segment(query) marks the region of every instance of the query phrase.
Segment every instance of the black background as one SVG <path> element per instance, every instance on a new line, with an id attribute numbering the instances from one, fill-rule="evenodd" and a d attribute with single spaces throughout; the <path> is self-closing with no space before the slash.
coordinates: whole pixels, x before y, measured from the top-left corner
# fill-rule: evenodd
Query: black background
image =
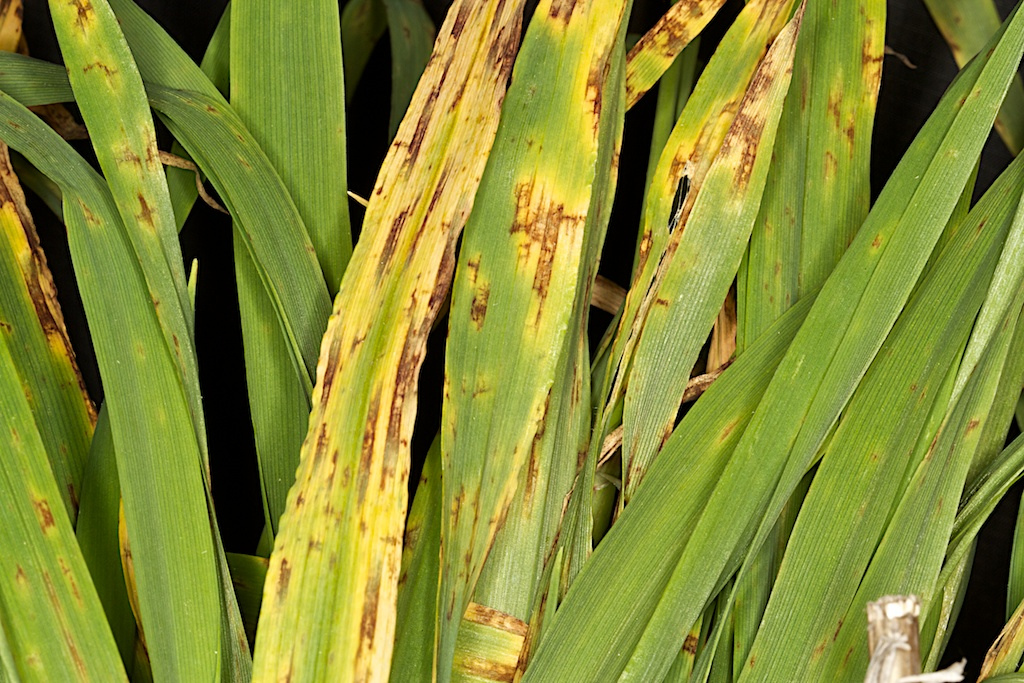
<path id="1" fill-rule="evenodd" d="M 197 342 L 218 514 L 227 550 L 253 553 L 262 527 L 258 476 L 248 411 L 231 248 L 230 220 L 198 203 L 181 234 L 186 264 L 198 257 L 200 264 L 197 304 Z M 885 43 L 908 58 L 915 70 L 893 57 L 886 57 L 872 142 L 872 189 L 877 194 L 957 71 L 951 55 L 920 0 L 889 0 Z M 1014 520 L 1022 485 L 1006 496 L 982 532 L 964 607 L 947 651 L 946 662 L 968 657 L 968 680 L 973 680 L 988 648 L 1004 623 L 1007 572 Z M 350 189 L 364 197 L 369 194 L 386 150 L 390 69 L 387 35 L 375 49 L 347 113 Z M 605 275 L 622 284 L 628 281 L 649 145 L 655 98 L 651 93 L 627 115 L 617 200 L 601 268 Z M 56 283 L 70 334 L 90 393 L 100 403 L 102 389 L 71 267 L 63 227 L 30 192 L 29 200 Z M 225 6 L 225 0 L 138 0 L 198 62 Z M 431 339 L 421 377 L 419 413 L 413 447 L 413 461 L 421 459 L 439 424 L 444 325 Z M 44 0 L 25 0 L 25 32 L 32 55 L 57 62 L 61 60 Z M 1011 159 L 994 134 L 984 150 L 978 184 L 979 195 Z M 668 3 L 664 0 L 635 0 L 630 31 L 641 32 L 653 24 Z M 742 6 L 741 0 L 730 0 L 706 31 L 702 48 L 708 52 Z M 443 0 L 426 0 L 424 4 L 439 26 L 448 3 Z M 611 318 L 597 312 L 592 324 L 598 335 Z M 1010 0 L 996 0 L 1003 17 L 1012 7 Z M 363 209 L 352 203 L 353 224 L 360 222 Z M 75 143 L 80 152 L 90 157 L 89 143 Z M 411 482 L 416 482 L 419 462 L 415 462 Z"/>

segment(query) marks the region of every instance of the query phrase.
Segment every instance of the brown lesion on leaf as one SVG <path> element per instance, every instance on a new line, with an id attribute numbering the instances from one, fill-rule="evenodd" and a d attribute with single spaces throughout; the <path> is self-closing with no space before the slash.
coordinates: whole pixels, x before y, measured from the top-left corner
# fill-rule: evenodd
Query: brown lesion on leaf
<path id="1" fill-rule="evenodd" d="M 685 639 L 682 647 L 682 651 L 690 656 L 694 656 L 697 652 L 698 638 L 692 634 L 688 634 Z"/>
<path id="2" fill-rule="evenodd" d="M 86 30 L 87 25 L 91 23 L 95 15 L 94 8 L 89 0 L 68 0 L 68 5 L 75 9 L 77 15 L 75 21 L 77 27 L 82 31 Z"/>
<path id="3" fill-rule="evenodd" d="M 529 625 L 525 622 L 511 615 L 488 606 L 471 601 L 468 606 L 464 615 L 464 620 L 477 624 L 489 627 L 524 638 L 527 634 Z"/>
<path id="4" fill-rule="evenodd" d="M 467 280 L 471 286 L 475 286 L 478 280 L 481 254 L 478 253 L 466 261 L 466 270 Z"/>
<path id="5" fill-rule="evenodd" d="M 881 78 L 884 56 L 884 49 L 880 43 L 876 43 L 869 34 L 865 38 L 862 44 L 862 73 L 866 91 L 872 98 L 876 97 Z"/>
<path id="6" fill-rule="evenodd" d="M 883 242 L 883 238 L 880 233 L 876 234 L 871 243 L 872 249 L 876 250 L 881 247 Z"/>
<path id="7" fill-rule="evenodd" d="M 695 22 L 707 11 L 714 11 L 722 2 L 714 0 L 679 0 L 662 16 L 648 32 L 644 34 L 627 55 L 627 74 L 634 71 L 631 67 L 639 55 L 649 53 L 662 60 L 671 61 L 677 57 L 693 38 Z M 632 106 L 646 91 L 646 87 L 642 90 L 638 90 L 634 79 L 627 78 L 627 106 Z"/>
<path id="8" fill-rule="evenodd" d="M 736 418 L 728 423 L 721 431 L 718 438 L 719 443 L 724 443 L 729 437 L 739 424 L 741 420 L 740 418 Z"/>
<path id="9" fill-rule="evenodd" d="M 45 535 L 50 529 L 55 527 L 55 520 L 48 502 L 46 499 L 38 498 L 32 501 L 38 518 L 39 526 Z"/>
<path id="10" fill-rule="evenodd" d="M 73 510 L 77 511 L 79 508 L 79 498 L 76 491 L 75 487 L 73 483 L 68 483 L 66 487 L 68 494 L 69 499 L 72 504 Z M 66 452 L 62 450 L 62 454 L 63 452 L 66 456 Z M 63 450 L 63 444 L 62 447 Z"/>
<path id="11" fill-rule="evenodd" d="M 63 635 L 66 647 L 73 663 L 82 680 L 87 680 L 89 677 L 86 665 L 80 653 L 72 635 L 69 631 L 64 630 Z"/>
<path id="12" fill-rule="evenodd" d="M 83 216 L 87 224 L 98 226 L 102 225 L 101 221 L 83 201 L 79 200 L 79 204 L 83 214 Z"/>
<path id="13" fill-rule="evenodd" d="M 546 430 L 547 421 L 550 409 L 551 390 L 549 389 L 545 398 L 541 416 L 531 442 L 527 460 L 525 466 L 523 492 L 523 509 L 528 510 L 532 508 L 532 502 L 540 474 L 540 465 L 541 451 Z"/>
<path id="14" fill-rule="evenodd" d="M 610 68 L 610 61 L 607 57 L 594 65 L 589 69 L 586 85 L 585 100 L 590 106 L 592 131 L 595 137 L 598 136 L 603 102 L 603 90 Z"/>
<path id="15" fill-rule="evenodd" d="M 287 594 L 292 570 L 287 558 L 281 560 L 276 589 L 276 596 L 278 601 L 283 601 Z"/>
<path id="16" fill-rule="evenodd" d="M 58 560 L 61 570 L 67 582 L 75 600 L 79 605 L 83 605 L 82 597 L 78 586 L 71 569 L 65 561 L 63 557 L 59 557 Z"/>
<path id="17" fill-rule="evenodd" d="M 142 161 L 130 146 L 126 145 L 121 148 L 121 154 L 114 158 L 114 162 L 119 166 L 123 164 L 130 164 L 134 166 L 142 167 Z"/>
<path id="18" fill-rule="evenodd" d="M 373 462 L 376 433 L 376 424 L 378 420 L 380 404 L 380 396 L 375 392 L 371 399 L 366 418 L 357 473 L 358 496 L 360 505 L 363 503 L 368 485 Z"/>
<path id="19" fill-rule="evenodd" d="M 451 37 L 453 41 L 457 41 L 460 37 L 467 23 L 472 5 L 471 1 L 467 0 L 462 2 L 459 6 L 452 25 L 451 32 Z"/>
<path id="20" fill-rule="evenodd" d="M 394 255 L 402 235 L 402 231 L 411 213 L 411 208 L 408 206 L 398 213 L 392 221 L 390 228 L 382 248 L 381 253 L 377 267 L 377 275 L 378 279 L 383 276 L 393 261 Z"/>
<path id="21" fill-rule="evenodd" d="M 737 192 L 744 192 L 749 184 L 760 146 L 764 123 L 763 119 L 748 115 L 742 108 L 736 116 L 720 152 L 724 156 L 730 155 L 735 147 L 739 147 L 737 155 L 738 159 L 734 168 L 734 186 Z"/>
<path id="22" fill-rule="evenodd" d="M 23 568 L 20 564 L 16 564 L 15 579 L 17 584 L 23 585 L 27 585 L 28 581 L 27 576 Z"/>
<path id="23" fill-rule="evenodd" d="M 852 117 L 847 126 L 842 130 L 848 144 L 851 157 L 852 157 L 856 148 L 856 126 Z"/>
<path id="24" fill-rule="evenodd" d="M 471 396 L 474 399 L 491 391 L 493 387 L 483 377 L 478 377 L 473 389 Z"/>
<path id="25" fill-rule="evenodd" d="M 841 101 L 841 94 L 836 91 L 830 92 L 827 104 L 827 111 L 836 129 L 840 129 L 842 120 Z"/>
<path id="26" fill-rule="evenodd" d="M 980 423 L 980 419 L 971 419 L 968 424 L 965 431 L 965 435 L 969 435 L 978 427 Z"/>
<path id="27" fill-rule="evenodd" d="M 453 530 L 458 527 L 462 509 L 466 501 L 466 492 L 464 486 L 460 485 L 458 493 L 453 497 L 450 509 L 450 525 Z"/>
<path id="28" fill-rule="evenodd" d="M 475 288 L 470 310 L 470 319 L 476 330 L 481 330 L 484 324 L 486 315 L 490 290 L 490 286 L 485 284 Z"/>
<path id="29" fill-rule="evenodd" d="M 515 680 L 516 664 L 510 664 L 480 657 L 463 655 L 456 661 L 455 668 L 466 677 L 472 680 L 480 680 L 498 683 L 511 683 Z"/>
<path id="30" fill-rule="evenodd" d="M 518 255 L 520 264 L 525 265 L 535 253 L 537 260 L 532 286 L 538 302 L 535 324 L 540 321 L 550 285 L 559 240 L 562 234 L 570 235 L 584 228 L 585 216 L 567 211 L 564 204 L 551 202 L 543 193 L 534 201 L 534 185 L 532 181 L 518 183 L 516 187 L 517 205 L 515 218 L 510 229 L 510 235 L 522 234 L 527 239 L 519 244 Z"/>
<path id="31" fill-rule="evenodd" d="M 362 615 L 360 621 L 360 637 L 358 649 L 360 654 L 372 650 L 376 634 L 377 614 L 380 594 L 381 578 L 380 566 L 376 566 L 367 583 L 364 595 L 364 601 L 362 607 Z"/>
<path id="32" fill-rule="evenodd" d="M 143 194 L 140 191 L 137 195 L 140 206 L 140 211 L 136 216 L 139 221 L 147 225 L 151 228 L 155 227 L 154 217 L 154 213 Z"/>
<path id="33" fill-rule="evenodd" d="M 561 28 L 567 26 L 578 3 L 578 0 L 551 0 L 548 12 L 548 17 L 556 22 L 561 24 Z"/>
<path id="34" fill-rule="evenodd" d="M 110 81 L 113 76 L 120 72 L 116 67 L 105 64 L 99 60 L 85 65 L 82 69 L 83 73 L 88 73 L 94 70 L 98 70 L 103 72 L 107 80 Z"/>
<path id="35" fill-rule="evenodd" d="M 826 151 L 824 155 L 824 167 L 823 171 L 825 180 L 833 180 L 838 176 L 839 166 L 837 156 L 830 151 Z"/>

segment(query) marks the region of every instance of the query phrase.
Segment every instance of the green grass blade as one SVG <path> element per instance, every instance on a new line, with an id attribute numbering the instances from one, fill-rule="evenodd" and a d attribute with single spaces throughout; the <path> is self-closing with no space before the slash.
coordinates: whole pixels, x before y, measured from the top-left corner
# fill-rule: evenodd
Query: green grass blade
<path id="1" fill-rule="evenodd" d="M 427 454 L 421 476 L 407 520 L 397 603 L 394 653 L 390 671 L 390 679 L 396 681 L 413 681 L 428 680 L 432 677 L 436 619 L 435 607 L 440 573 L 441 486 L 440 437 L 436 437 Z"/>
<path id="2" fill-rule="evenodd" d="M 138 581 L 143 614 L 155 668 L 171 679 L 212 676 L 217 672 L 218 591 L 206 505 L 201 454 L 178 362 L 172 355 L 139 263 L 105 183 L 73 150 L 39 119 L 5 95 L 0 95 L 4 122 L 0 134 L 62 188 L 70 248 L 106 391 L 128 525 L 137 539 Z M 174 510 L 173 516 L 156 514 L 155 510 Z"/>
<path id="3" fill-rule="evenodd" d="M 1011 556 L 1009 575 L 1007 601 L 1007 619 L 1017 605 L 1024 599 L 1024 507 L 1019 507 L 1015 526 Z"/>
<path id="4" fill-rule="evenodd" d="M 623 422 L 624 499 L 628 502 L 654 456 L 671 433 L 690 372 L 713 325 L 742 259 L 761 201 L 772 154 L 777 127 L 789 85 L 795 47 L 803 12 L 799 11 L 795 18 L 777 37 L 754 76 L 719 153 L 705 177 L 689 216 L 676 228 L 666 247 L 666 257 L 659 265 L 652 285 L 651 302 L 633 359 L 624 401 Z"/>
<path id="5" fill-rule="evenodd" d="M 835 4 L 812 2 L 808 7 L 795 57 L 793 77 L 775 147 L 775 156 L 744 268 L 738 273 L 738 341 L 741 349 L 745 340 L 755 338 L 807 289 L 817 289 L 832 270 L 868 213 L 870 198 L 869 175 L 870 140 L 881 70 L 886 5 L 879 0 L 861 0 Z"/>
<path id="6" fill-rule="evenodd" d="M 631 108 L 668 71 L 678 56 L 712 19 L 723 4 L 724 0 L 677 1 L 632 48 L 627 56 L 626 77 L 626 107 Z"/>
<path id="7" fill-rule="evenodd" d="M 932 671 L 938 668 L 939 661 L 944 652 L 963 603 L 974 560 L 974 543 L 970 551 L 961 557 L 953 567 L 946 581 L 941 584 L 932 601 L 936 607 L 929 612 L 928 619 L 922 624 L 921 633 L 922 668 L 926 671 Z"/>
<path id="8" fill-rule="evenodd" d="M 39 430 L 65 508 L 73 527 L 77 519 L 82 479 L 96 416 L 95 409 L 85 390 L 66 331 L 54 284 L 20 185 L 11 168 L 7 151 L 5 146 L 0 152 L 0 310 L 0 335 L 5 337 Z"/>
<path id="9" fill-rule="evenodd" d="M 381 0 L 352 0 L 346 2 L 340 16 L 342 46 L 344 55 L 345 83 L 346 102 L 351 102 L 366 65 L 375 46 L 387 28 L 387 17 Z"/>
<path id="10" fill-rule="evenodd" d="M 650 616 L 695 523 L 785 351 L 810 308 L 811 297 L 791 308 L 766 335 L 755 342 L 717 379 L 686 415 L 654 462 L 634 498 L 580 572 L 550 624 L 526 673 L 525 681 L 570 680 L 615 680 Z M 601 627 L 611 622 L 623 627 L 612 630 Z"/>
<path id="11" fill-rule="evenodd" d="M 141 78 L 113 12 L 105 0 L 83 3 L 52 0 L 50 7 L 59 43 L 75 98 L 89 131 L 95 152 L 134 247 L 138 253 L 153 298 L 163 304 L 169 327 L 176 333 L 189 332 L 183 341 L 191 342 L 194 332 L 174 214 L 156 144 L 155 130 Z M 192 343 L 182 343 L 182 361 L 187 373 L 194 372 L 195 362 L 188 351 Z"/>
<path id="12" fill-rule="evenodd" d="M 352 250 L 347 197 L 343 74 L 338 3 L 331 0 L 297 4 L 254 0 L 236 0 L 231 9 L 231 103 L 273 164 L 302 217 L 327 282 L 328 292 L 336 292 Z M 310 408 L 301 375 L 296 375 L 287 341 L 275 323 L 274 302 L 266 296 L 259 271 L 245 253 L 244 241 L 235 236 L 236 274 L 245 350 L 247 385 L 260 469 L 267 525 L 275 535 L 296 468 Z"/>
<path id="13" fill-rule="evenodd" d="M 0 80 L 3 84 L 3 90 L 26 106 L 32 106 L 74 101 L 74 97 L 65 70 L 58 65 L 15 53 L 0 51 Z"/>
<path id="14" fill-rule="evenodd" d="M 597 169 L 605 109 L 603 96 L 626 3 L 619 0 L 596 0 L 567 9 L 553 2 L 540 2 L 520 49 L 494 146 L 466 229 L 453 288 L 445 371 L 446 387 L 442 426 L 443 507 L 441 584 L 438 601 L 437 681 L 448 682 L 461 619 L 499 527 L 506 518 L 525 465 L 541 465 L 544 432 L 558 423 L 551 410 L 559 359 L 568 355 L 567 336 L 580 279 L 586 231 L 601 230 L 592 209 L 595 201 L 607 202 Z M 528 615 L 537 585 L 535 575 L 514 608 L 520 619 Z M 524 495 L 533 493 L 532 472 L 525 472 Z M 507 453 L 503 459 L 488 457 L 494 452 Z"/>
<path id="15" fill-rule="evenodd" d="M 314 371 L 319 340 L 329 311 L 329 299 L 323 278 L 301 219 L 284 186 L 265 155 L 232 109 L 215 98 L 196 92 L 183 92 L 152 86 L 150 90 L 152 106 L 169 118 L 169 127 L 200 167 L 204 169 L 234 218 L 239 235 L 249 255 L 258 265 L 259 273 L 281 323 L 296 366 L 296 375 L 311 382 Z"/>
<path id="16" fill-rule="evenodd" d="M 278 172 L 303 219 L 324 274 L 329 292 L 336 292 L 351 252 L 346 174 L 344 83 L 338 1 L 312 0 L 302 3 L 276 2 L 272 0 L 235 0 L 231 8 L 231 103 Z M 430 40 L 425 49 L 429 56 Z"/>
<path id="17" fill-rule="evenodd" d="M 325 335 L 310 420 L 300 465 L 271 557 L 257 638 L 255 679 L 272 681 L 290 672 L 294 681 L 318 680 L 332 661 L 331 675 L 345 681 L 384 675 L 389 669 L 393 642 L 402 535 L 406 512 L 409 445 L 416 408 L 417 377 L 431 324 L 444 300 L 454 262 L 455 241 L 469 213 L 498 122 L 498 113 L 518 42 L 521 3 L 460 1 L 450 10 L 431 59 L 376 182 L 364 220 L 362 234 L 346 273 Z"/>
<path id="18" fill-rule="evenodd" d="M 383 0 L 390 39 L 392 71 L 391 76 L 392 87 L 389 124 L 389 139 L 393 138 L 408 107 L 419 79 L 430 56 L 436 32 L 433 24 L 420 0 Z"/>
<path id="19" fill-rule="evenodd" d="M 994 0 L 924 0 L 925 5 L 950 47 L 958 67 L 962 67 L 984 48 L 992 36 L 999 30 L 1000 18 Z M 1024 146 L 1024 84 L 1018 75 L 1012 82 L 1006 98 L 995 121 L 995 128 L 1012 154 L 1018 154 Z"/>
<path id="20" fill-rule="evenodd" d="M 1024 48 L 1024 15 L 1016 15 L 992 53 L 953 85 L 901 163 L 848 251 L 822 289 L 806 322 L 784 360 L 692 534 L 657 611 L 648 626 L 652 650 L 640 653 L 639 661 L 654 662 L 665 650 L 658 642 L 667 634 L 685 634 L 746 548 L 760 546 L 877 352 L 909 295 L 969 175 Z"/>
<path id="21" fill-rule="evenodd" d="M 747 570 L 740 575 L 736 582 L 736 593 L 733 608 L 733 645 L 732 649 L 733 671 L 741 672 L 755 639 L 778 575 L 784 554 L 789 543 L 796 518 L 805 499 L 812 477 L 810 472 L 802 481 L 787 504 L 763 546 L 753 558 Z"/>
<path id="22" fill-rule="evenodd" d="M 118 538 L 118 524 L 121 495 L 108 410 L 101 408 L 83 479 L 81 505 L 76 532 L 77 539 L 125 666 L 129 670 L 133 662 L 136 633 L 136 622 L 130 604 L 122 568 Z"/>
<path id="23" fill-rule="evenodd" d="M 792 681 L 841 674 L 845 649 L 836 656 L 837 636 L 864 640 L 864 605 L 886 593 L 855 595 L 872 559 L 903 493 L 904 472 L 915 470 L 918 442 L 931 443 L 934 434 L 925 429 L 934 403 L 945 414 L 951 388 L 945 378 L 959 363 L 974 320 L 982 304 L 1013 216 L 1014 199 L 1024 182 L 1024 164 L 1017 164 L 969 215 L 967 227 L 986 226 L 987 230 L 960 229 L 906 306 L 846 408 L 802 506 L 779 575 L 740 680 L 759 680 L 766 671 Z M 859 674 L 866 666 L 866 650 L 852 669 Z M 919 549 L 926 541 L 918 539 L 901 547 Z M 946 535 L 937 547 L 939 561 L 944 556 Z M 971 456 L 957 460 L 963 467 L 960 486 Z M 930 596 L 934 587 L 928 586 L 912 593 Z M 889 578 L 896 574 L 898 563 L 889 565 Z M 836 559 L 822 566 L 822 555 Z M 948 473 L 947 482 L 955 481 L 956 471 Z M 930 510 L 925 501 L 915 511 Z M 878 414 L 892 417 L 880 424 Z M 958 499 L 958 489 L 947 496 Z"/>
<path id="24" fill-rule="evenodd" d="M 934 594 L 955 516 L 955 508 L 946 502 L 960 498 L 973 454 L 982 443 L 983 424 L 988 418 L 1006 362 L 1024 298 L 1023 287 L 1017 293 L 1015 307 L 990 343 L 938 436 L 934 447 L 919 466 L 892 519 L 855 596 L 831 652 L 818 671 L 850 681 L 858 680 L 868 661 L 868 651 L 862 635 L 866 622 L 862 617 L 864 602 L 886 594 L 909 594 L 929 596 Z M 943 605 L 926 602 L 922 606 L 924 621 L 930 610 L 941 610 Z"/>
<path id="25" fill-rule="evenodd" d="M 212 82 L 156 23 L 130 0 L 111 0 L 128 43 L 139 48 L 132 52 L 149 90 L 151 104 L 163 117 L 169 128 L 211 180 L 234 218 L 250 254 L 258 266 L 299 368 L 304 366 L 311 385 L 323 328 L 330 309 L 330 298 L 304 224 L 282 181 L 255 140 Z"/>
<path id="26" fill-rule="evenodd" d="M 13 670 L 15 679 L 26 681 L 60 681 L 83 680 L 126 681 L 123 665 L 66 513 L 60 502 L 61 496 L 48 465 L 46 453 L 4 337 L 0 335 L 0 412 L 3 418 L 4 437 L 0 441 L 0 497 L 5 501 L 6 519 L 0 530 L 0 610 L 0 659 L 4 669 Z"/>

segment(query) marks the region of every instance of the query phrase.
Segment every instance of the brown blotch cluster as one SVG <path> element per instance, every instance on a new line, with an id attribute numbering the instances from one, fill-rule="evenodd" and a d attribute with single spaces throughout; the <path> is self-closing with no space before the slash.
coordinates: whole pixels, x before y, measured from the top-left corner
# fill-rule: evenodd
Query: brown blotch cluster
<path id="1" fill-rule="evenodd" d="M 44 499 L 33 499 L 33 505 L 39 518 L 39 523 L 41 530 L 45 533 L 50 529 L 55 527 L 55 520 L 50 507 L 48 501 Z"/>
<path id="2" fill-rule="evenodd" d="M 538 302 L 536 322 L 540 320 L 547 297 L 560 235 L 564 232 L 568 234 L 583 228 L 585 216 L 567 212 L 563 203 L 549 203 L 543 194 L 537 202 L 533 201 L 534 185 L 532 181 L 518 184 L 516 188 L 517 202 L 516 215 L 510 230 L 510 234 L 524 234 L 527 241 L 519 246 L 519 263 L 527 263 L 535 249 L 538 253 L 537 262 L 532 287 L 537 296 Z"/>
<path id="3" fill-rule="evenodd" d="M 577 0 L 551 0 L 551 2 L 548 13 L 549 18 L 561 23 L 563 27 L 569 23 L 572 14 L 577 4 Z"/>
<path id="4" fill-rule="evenodd" d="M 83 73 L 88 73 L 95 69 L 102 71 L 105 75 L 108 81 L 110 80 L 113 75 L 117 74 L 119 70 L 115 67 L 107 65 L 99 61 L 96 61 L 86 65 L 82 69 Z"/>
<path id="5" fill-rule="evenodd" d="M 140 212 L 136 215 L 139 220 L 152 228 L 154 225 L 154 213 L 148 204 L 148 203 L 142 193 L 138 193 L 137 196 L 140 206 Z"/>
<path id="6" fill-rule="evenodd" d="M 87 24 L 91 21 L 94 14 L 94 10 L 91 4 L 88 0 L 69 0 L 68 5 L 75 8 L 77 13 L 76 24 L 80 31 L 84 31 Z"/>
<path id="7" fill-rule="evenodd" d="M 483 285 L 475 288 L 470 310 L 470 318 L 476 330 L 481 330 L 483 326 L 486 315 L 490 290 L 489 285 Z"/>

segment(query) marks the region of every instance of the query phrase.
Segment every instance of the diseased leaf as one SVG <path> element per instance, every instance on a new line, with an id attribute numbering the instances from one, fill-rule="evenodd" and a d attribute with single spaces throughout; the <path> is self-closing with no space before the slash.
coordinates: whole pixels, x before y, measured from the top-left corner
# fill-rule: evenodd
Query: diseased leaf
<path id="1" fill-rule="evenodd" d="M 534 505 L 547 428 L 558 428 L 557 414 L 551 415 L 554 378 L 561 377 L 558 366 L 579 338 L 568 337 L 578 287 L 586 291 L 590 284 L 579 282 L 587 230 L 603 230 L 593 206 L 608 199 L 601 191 L 608 168 L 598 169 L 605 89 L 626 3 L 621 0 L 597 0 L 566 5 L 544 1 L 538 6 L 520 49 L 491 157 L 466 228 L 453 289 L 448 339 L 442 429 L 442 560 L 438 612 L 437 681 L 448 681 L 461 619 L 499 527 L 504 523 L 522 476 L 525 509 Z M 528 616 L 540 572 L 538 568 L 518 596 L 487 590 L 488 606 L 520 619 Z M 575 444 L 569 452 L 570 466 L 574 460 Z M 568 75 L 551 79 L 558 70 Z"/>
<path id="2" fill-rule="evenodd" d="M 624 499 L 627 503 L 650 463 L 671 432 L 691 370 L 715 320 L 742 258 L 760 205 L 782 107 L 789 86 L 793 56 L 803 11 L 798 11 L 793 21 L 780 33 L 754 75 L 719 152 L 702 183 L 690 214 L 682 219 L 671 236 L 653 278 L 646 317 L 635 350 L 624 401 L 623 420 Z"/>
<path id="3" fill-rule="evenodd" d="M 65 508 L 73 527 L 76 523 L 83 476 L 96 417 L 95 409 L 85 389 L 66 330 L 54 283 L 21 187 L 12 170 L 7 150 L 4 145 L 0 150 L 0 283 L 0 336 L 4 336 L 37 424 Z"/>
<path id="4" fill-rule="evenodd" d="M 660 79 L 671 66 L 676 58 L 710 21 L 726 0 L 677 0 L 658 21 L 628 52 L 626 70 L 626 105 L 629 109 Z"/>
<path id="5" fill-rule="evenodd" d="M 0 495 L 5 507 L 5 521 L 0 530 L 0 626 L 0 670 L 5 680 L 37 681 L 93 680 L 126 681 L 124 669 L 101 605 L 77 545 L 70 520 L 60 500 L 61 496 L 49 467 L 42 440 L 29 407 L 4 336 L 0 335 L 0 412 L 4 434 L 0 441 Z"/>
<path id="6" fill-rule="evenodd" d="M 454 262 L 454 246 L 469 211 L 490 148 L 519 35 L 521 2 L 461 2 L 451 7 L 429 63 L 379 175 L 364 219 L 362 235 L 344 277 L 323 342 L 309 425 L 298 472 L 271 556 L 257 638 L 255 679 L 262 681 L 290 675 L 293 681 L 319 680 L 331 659 L 331 675 L 347 681 L 385 676 L 389 668 L 393 642 L 409 460 L 409 441 L 416 409 L 417 377 L 430 327 L 445 297 Z"/>

